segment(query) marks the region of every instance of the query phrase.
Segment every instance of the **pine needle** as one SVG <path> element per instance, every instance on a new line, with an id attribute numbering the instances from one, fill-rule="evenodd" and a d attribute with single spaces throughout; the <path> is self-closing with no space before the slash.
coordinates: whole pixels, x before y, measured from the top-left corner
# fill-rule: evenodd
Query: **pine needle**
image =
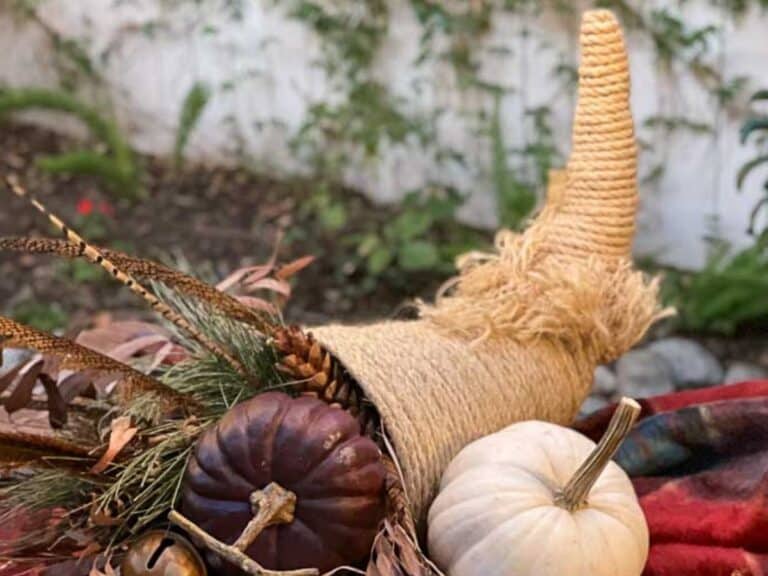
<path id="1" fill-rule="evenodd" d="M 158 296 L 181 313 L 190 323 L 206 335 L 227 347 L 240 361 L 250 377 L 246 379 L 224 359 L 216 357 L 195 341 L 176 330 L 176 338 L 191 354 L 190 358 L 169 368 L 159 377 L 163 383 L 176 391 L 194 398 L 201 408 L 196 419 L 169 421 L 146 428 L 140 433 L 147 447 L 129 458 L 115 463 L 107 470 L 108 486 L 97 496 L 95 509 L 119 522 L 110 536 L 110 543 L 114 544 L 149 527 L 161 519 L 175 505 L 189 456 L 199 435 L 208 427 L 215 424 L 230 407 L 263 391 L 286 386 L 282 376 L 275 368 L 277 357 L 263 335 L 251 326 L 223 315 L 197 301 L 156 285 Z M 157 411 L 157 402 L 149 395 L 136 399 L 121 415 L 130 415 L 135 422 L 158 423 L 161 416 Z"/>
<path id="2" fill-rule="evenodd" d="M 127 460 L 112 465 L 109 470 L 108 487 L 95 498 L 94 507 L 95 513 L 102 515 L 117 523 L 110 536 L 110 544 L 114 545 L 124 538 L 140 532 L 165 515 L 173 506 L 177 497 L 178 489 L 196 438 L 213 420 L 200 423 L 179 422 L 166 424 L 145 432 L 146 436 L 153 444 Z"/>
<path id="3" fill-rule="evenodd" d="M 97 479 L 75 474 L 57 467 L 57 469 L 38 470 L 13 480 L 5 480 L 0 486 L 0 525 L 17 524 L 25 527 L 25 519 L 36 512 L 58 509 L 67 509 L 67 516 L 55 527 L 46 522 L 39 527 L 29 529 L 12 543 L 2 543 L 7 546 L 5 553 L 15 553 L 45 545 L 78 522 L 74 519 L 88 502 L 90 493 L 99 486 Z"/>
<path id="4" fill-rule="evenodd" d="M 74 474 L 68 473 L 60 469 L 50 470 L 41 470 L 24 477 L 21 481 L 13 483 L 5 482 L 0 488 L 0 524 L 6 524 L 21 509 L 33 511 L 56 507 L 67 507 L 78 504 L 82 496 L 87 495 L 97 482 L 91 478 Z"/>
<path id="5" fill-rule="evenodd" d="M 245 369 L 246 375 L 241 374 L 226 359 L 215 356 L 198 342 L 175 330 L 176 339 L 191 353 L 189 358 L 166 369 L 158 378 L 167 388 L 197 401 L 195 417 L 171 419 L 159 409 L 160 404 L 152 391 L 134 397 L 128 405 L 114 408 L 114 416 L 129 416 L 134 425 L 139 427 L 138 448 L 122 454 L 99 477 L 83 479 L 64 475 L 60 469 L 35 473 L 32 485 L 28 479 L 11 483 L 5 493 L 14 497 L 6 503 L 18 503 L 38 509 L 53 505 L 66 508 L 83 525 L 96 522 L 100 527 L 100 540 L 103 545 L 117 546 L 133 535 L 165 522 L 164 517 L 177 501 L 188 459 L 200 434 L 218 421 L 229 408 L 268 389 L 289 388 L 283 377 L 275 368 L 277 357 L 264 335 L 247 324 L 232 319 L 193 299 L 156 284 L 157 296 L 177 310 L 193 326 L 231 351 Z"/>
<path id="6" fill-rule="evenodd" d="M 185 348 L 192 352 L 191 358 L 168 369 L 161 379 L 163 383 L 177 391 L 195 398 L 204 406 L 204 414 L 211 416 L 220 416 L 233 405 L 267 390 L 285 387 L 285 379 L 276 369 L 277 356 L 263 334 L 257 331 L 253 327 L 221 314 L 202 303 L 169 290 L 160 285 L 153 286 L 162 300 L 176 309 L 194 326 L 208 337 L 227 347 L 240 362 L 250 377 L 248 381 L 223 359 L 213 355 L 182 333 L 176 331 L 176 336 Z"/>

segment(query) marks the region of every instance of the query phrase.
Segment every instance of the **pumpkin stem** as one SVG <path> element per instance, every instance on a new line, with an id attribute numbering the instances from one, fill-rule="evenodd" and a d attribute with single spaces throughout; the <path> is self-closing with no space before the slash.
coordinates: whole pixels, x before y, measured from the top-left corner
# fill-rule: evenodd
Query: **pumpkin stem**
<path id="1" fill-rule="evenodd" d="M 279 484 L 272 482 L 262 490 L 253 492 L 250 496 L 250 502 L 254 516 L 246 526 L 233 546 L 243 552 L 251 545 L 263 530 L 272 525 L 289 523 L 293 521 L 296 501 L 296 494 L 283 488 Z"/>
<path id="2" fill-rule="evenodd" d="M 571 512 L 586 506 L 589 492 L 632 428 L 641 411 L 641 407 L 636 401 L 629 398 L 622 398 L 614 413 L 606 431 L 597 445 L 589 456 L 577 470 L 565 486 L 556 496 L 555 503 Z"/>
<path id="3" fill-rule="evenodd" d="M 289 523 L 293 521 L 297 495 L 272 482 L 262 490 L 253 492 L 249 497 L 254 515 L 234 544 L 230 545 L 218 540 L 184 516 L 174 510 L 169 513 L 169 520 L 203 543 L 207 548 L 239 568 L 244 572 L 253 576 L 318 576 L 319 571 L 313 568 L 287 571 L 277 571 L 266 569 L 247 555 L 245 551 L 255 540 L 263 530 L 272 525 Z"/>

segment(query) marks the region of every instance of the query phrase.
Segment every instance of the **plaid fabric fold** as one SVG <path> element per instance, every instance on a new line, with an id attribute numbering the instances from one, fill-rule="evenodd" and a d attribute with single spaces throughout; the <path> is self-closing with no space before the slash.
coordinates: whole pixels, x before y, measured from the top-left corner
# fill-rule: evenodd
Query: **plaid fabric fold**
<path id="1" fill-rule="evenodd" d="M 630 474 L 648 522 L 651 536 L 651 550 L 644 576 L 768 576 L 768 381 L 755 381 L 687 392 L 640 400 L 642 410 L 641 418 L 617 454 L 616 461 Z M 615 407 L 610 406 L 576 423 L 575 428 L 596 440 L 601 436 Z"/>

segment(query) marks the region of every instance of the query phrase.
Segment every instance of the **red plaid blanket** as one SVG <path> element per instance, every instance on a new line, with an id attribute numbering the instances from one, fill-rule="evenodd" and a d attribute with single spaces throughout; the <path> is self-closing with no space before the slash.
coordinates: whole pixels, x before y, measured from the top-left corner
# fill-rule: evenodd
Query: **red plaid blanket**
<path id="1" fill-rule="evenodd" d="M 616 456 L 616 460 L 631 476 L 649 525 L 651 540 L 650 556 L 644 576 L 768 576 L 768 381 L 752 381 L 733 385 L 683 392 L 639 401 L 643 409 L 640 420 Z M 576 423 L 576 428 L 595 440 L 602 434 L 615 407 L 608 407 Z"/>

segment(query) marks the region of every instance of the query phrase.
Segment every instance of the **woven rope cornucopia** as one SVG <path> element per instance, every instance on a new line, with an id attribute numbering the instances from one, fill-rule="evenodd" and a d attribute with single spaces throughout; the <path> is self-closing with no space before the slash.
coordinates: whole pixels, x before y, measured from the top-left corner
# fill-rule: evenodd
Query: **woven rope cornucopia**
<path id="1" fill-rule="evenodd" d="M 596 364 L 614 359 L 633 345 L 662 313 L 657 304 L 657 286 L 632 269 L 631 250 L 637 204 L 636 151 L 629 102 L 629 69 L 621 30 L 613 15 L 606 11 L 587 12 L 582 23 L 579 95 L 573 135 L 573 146 L 564 187 L 562 172 L 550 188 L 556 197 L 523 234 L 499 233 L 496 253 L 465 258 L 459 278 L 433 307 L 423 307 L 420 320 L 387 322 L 360 326 L 327 326 L 311 330 L 353 375 L 380 412 L 403 469 L 407 493 L 415 519 L 422 521 L 447 464 L 466 443 L 520 420 L 539 419 L 562 423 L 571 421 L 588 392 Z"/>

